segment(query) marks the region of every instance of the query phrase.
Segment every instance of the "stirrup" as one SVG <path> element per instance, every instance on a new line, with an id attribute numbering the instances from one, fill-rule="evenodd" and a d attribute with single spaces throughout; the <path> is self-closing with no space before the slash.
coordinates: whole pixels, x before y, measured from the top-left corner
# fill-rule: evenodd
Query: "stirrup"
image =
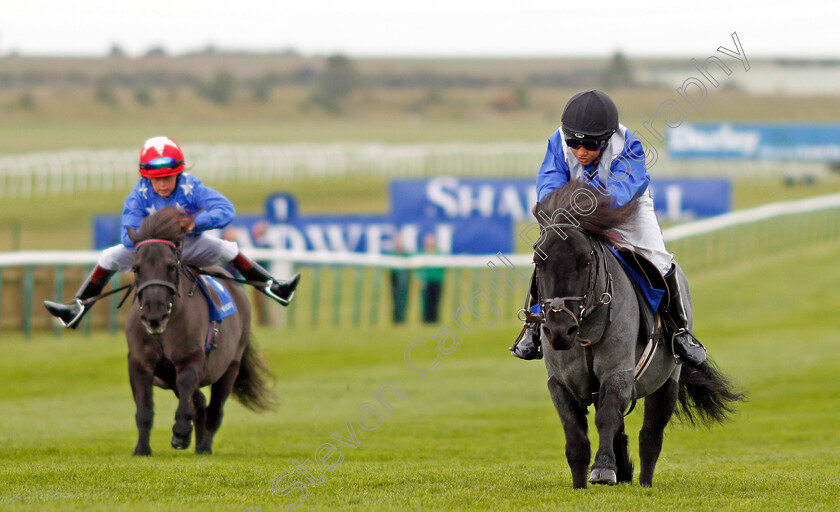
<path id="1" fill-rule="evenodd" d="M 272 287 L 275 282 L 273 279 L 269 279 L 266 284 L 262 291 L 265 294 L 279 303 L 284 306 L 288 306 L 293 299 L 296 292 L 296 290 L 292 290 L 292 291 L 288 298 L 282 298 L 276 294 L 271 290 Z"/>
<path id="2" fill-rule="evenodd" d="M 529 360 L 542 359 L 543 355 L 542 356 L 541 345 L 536 344 L 534 337 L 538 336 L 535 325 L 530 323 L 526 323 L 513 345 L 509 349 L 513 356 L 525 360 Z M 518 348 L 520 344 L 525 338 L 529 328 L 531 329 L 532 333 L 530 337 L 531 346 L 523 350 Z"/>
<path id="3" fill-rule="evenodd" d="M 686 336 L 690 338 L 691 342 L 702 350 L 702 354 L 703 356 L 701 361 L 693 360 L 695 361 L 688 361 L 692 364 L 699 365 L 706 361 L 706 350 L 704 345 L 686 328 L 680 328 L 675 330 L 671 337 L 671 346 L 672 354 L 677 365 L 685 362 L 683 358 L 690 357 L 687 351 L 679 351 L 682 352 L 686 352 L 685 356 L 679 355 L 676 353 L 678 352 L 677 348 L 678 346 L 682 347 L 683 345 L 677 342 L 677 338 L 681 336 Z"/>
<path id="4" fill-rule="evenodd" d="M 86 312 L 86 307 L 78 297 L 69 304 L 61 304 L 50 301 L 44 301 L 44 305 L 48 311 L 63 327 L 75 329 Z M 75 303 L 79 307 L 79 311 L 74 316 L 67 320 L 66 320 L 60 316 L 61 311 L 55 306 L 63 306 L 71 309 Z M 67 312 L 72 312 L 68 308 Z"/>

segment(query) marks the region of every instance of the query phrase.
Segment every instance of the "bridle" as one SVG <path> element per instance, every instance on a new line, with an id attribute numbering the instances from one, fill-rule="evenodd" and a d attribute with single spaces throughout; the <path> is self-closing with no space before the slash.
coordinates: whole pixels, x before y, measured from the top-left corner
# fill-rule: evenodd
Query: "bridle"
<path id="1" fill-rule="evenodd" d="M 612 299 L 612 289 L 613 279 L 611 274 L 606 268 L 606 260 L 602 243 L 593 240 L 590 234 L 575 225 L 553 224 L 543 227 L 542 232 L 544 237 L 549 229 L 560 228 L 573 228 L 584 234 L 590 243 L 590 268 L 586 290 L 582 296 L 574 296 L 556 297 L 549 299 L 543 299 L 538 289 L 540 310 L 538 323 L 546 323 L 546 311 L 558 313 L 565 313 L 571 317 L 577 328 L 574 341 L 579 341 L 583 347 L 591 345 L 592 340 L 579 337 L 582 321 L 603 307 L 610 304 Z M 606 272 L 606 280 L 603 292 L 598 294 L 595 288 L 602 263 Z M 580 302 L 576 312 L 566 304 L 568 302 Z M 592 303 L 588 305 L 589 297 L 593 297 Z"/>
<path id="2" fill-rule="evenodd" d="M 171 248 L 174 252 L 178 269 L 174 283 L 168 280 L 154 279 L 148 280 L 137 286 L 135 290 L 134 301 L 138 300 L 143 290 L 152 286 L 161 286 L 171 291 L 173 295 L 167 305 L 168 312 L 171 313 L 175 299 L 180 297 L 180 293 L 179 289 L 180 283 L 181 253 L 181 247 L 173 242 L 162 239 L 147 239 L 136 244 L 135 246 L 138 252 L 143 245 L 154 243 L 158 243 L 166 245 Z M 139 309 L 143 310 L 142 300 L 140 300 Z"/>

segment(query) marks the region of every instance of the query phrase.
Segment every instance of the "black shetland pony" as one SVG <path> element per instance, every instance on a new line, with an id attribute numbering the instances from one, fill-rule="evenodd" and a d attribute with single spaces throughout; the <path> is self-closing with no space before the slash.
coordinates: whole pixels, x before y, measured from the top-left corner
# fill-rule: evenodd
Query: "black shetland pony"
<path id="1" fill-rule="evenodd" d="M 149 440 L 154 415 L 152 393 L 153 385 L 172 390 L 179 399 L 171 443 L 175 449 L 186 449 L 190 446 L 193 424 L 196 436 L 196 454 L 211 454 L 214 436 L 221 424 L 224 404 L 231 392 L 244 406 L 256 411 L 271 409 L 273 402 L 266 380 L 270 373 L 250 342 L 250 305 L 244 292 L 229 281 L 224 281 L 239 311 L 218 324 L 214 348 L 206 353 L 205 346 L 211 328 L 207 301 L 197 289 L 193 274 L 187 271 L 180 258 L 183 235 L 178 214 L 174 209 L 166 208 L 146 217 L 137 232 L 129 228 L 129 236 L 137 248 L 133 269 L 135 276 L 135 297 L 126 326 L 129 377 L 137 409 L 136 420 L 138 439 L 134 455 L 151 456 Z M 200 388 L 209 385 L 211 389 L 210 402 L 206 402 Z"/>
<path id="2" fill-rule="evenodd" d="M 535 246 L 535 262 L 540 300 L 543 307 L 541 337 L 550 393 L 564 430 L 566 441 L 566 457 L 571 469 L 573 488 L 585 488 L 588 482 L 598 484 L 631 483 L 633 476 L 633 467 L 629 457 L 627 436 L 624 432 L 624 415 L 633 400 L 645 397 L 643 425 L 639 437 L 640 469 L 639 484 L 651 487 L 656 462 L 662 447 L 664 429 L 675 412 L 690 424 L 723 423 L 734 410 L 735 403 L 743 398 L 709 360 L 700 365 L 676 364 L 670 344 L 665 340 L 650 346 L 657 348 L 645 362 L 646 370 L 641 374 L 636 368 L 648 346 L 649 334 L 641 329 L 641 307 L 630 280 L 617 259 L 606 247 L 616 244 L 616 230 L 632 217 L 639 204 L 635 201 L 620 207 L 613 207 L 613 200 L 580 181 L 572 181 L 543 200 L 534 209 L 543 234 Z M 588 407 L 594 404 L 599 441 L 594 461 L 590 469 L 591 452 L 587 419 Z M 688 289 L 684 273 L 677 267 L 680 285 Z M 691 329 L 691 301 L 685 300 Z"/>

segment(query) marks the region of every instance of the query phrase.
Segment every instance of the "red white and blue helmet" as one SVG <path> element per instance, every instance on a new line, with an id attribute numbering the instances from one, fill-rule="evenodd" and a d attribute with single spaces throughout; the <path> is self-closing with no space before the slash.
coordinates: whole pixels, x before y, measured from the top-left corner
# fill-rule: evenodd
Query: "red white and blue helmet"
<path id="1" fill-rule="evenodd" d="M 163 136 L 158 136 L 146 140 L 141 150 L 139 166 L 139 171 L 141 175 L 147 178 L 156 178 L 176 175 L 184 171 L 185 164 L 182 150 L 176 142 L 170 138 Z"/>

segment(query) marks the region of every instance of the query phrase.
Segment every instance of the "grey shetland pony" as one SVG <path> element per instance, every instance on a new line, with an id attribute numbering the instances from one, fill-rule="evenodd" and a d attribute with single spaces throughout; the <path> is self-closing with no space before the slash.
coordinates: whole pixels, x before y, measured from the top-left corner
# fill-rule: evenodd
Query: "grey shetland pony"
<path id="1" fill-rule="evenodd" d="M 266 382 L 269 371 L 250 342 L 250 306 L 246 295 L 238 286 L 228 281 L 224 283 L 235 302 L 238 311 L 219 323 L 213 349 L 207 352 L 208 332 L 210 328 L 208 303 L 196 286 L 194 273 L 188 272 L 180 259 L 180 247 L 183 237 L 178 214 L 170 207 L 145 217 L 137 233 L 129 228 L 129 236 L 137 248 L 134 264 L 136 295 L 126 326 L 129 377 L 137 409 L 136 416 L 138 439 L 134 455 L 151 456 L 149 440 L 154 415 L 152 396 L 153 385 L 172 390 L 179 399 L 171 443 L 176 450 L 189 448 L 194 424 L 196 437 L 196 454 L 211 454 L 214 436 L 221 425 L 224 404 L 231 393 L 245 406 L 256 411 L 269 409 L 272 405 L 272 397 Z M 206 402 L 200 388 L 209 385 L 211 389 L 210 403 Z"/>
<path id="2" fill-rule="evenodd" d="M 534 208 L 543 234 L 535 246 L 535 261 L 542 312 L 542 348 L 549 379 L 548 387 L 565 432 L 566 452 L 574 488 L 586 488 L 587 481 L 597 484 L 631 483 L 633 476 L 633 467 L 628 454 L 628 439 L 624 431 L 624 415 L 635 399 L 645 397 L 643 425 L 639 437 L 641 470 L 639 482 L 643 487 L 652 485 L 654 470 L 662 446 L 664 429 L 675 412 L 690 424 L 723 422 L 734 410 L 734 402 L 744 399 L 717 370 L 710 360 L 696 367 L 676 363 L 669 342 L 661 342 L 641 377 L 637 379 L 635 369 L 648 343 L 648 334 L 640 328 L 640 305 L 630 280 L 617 259 L 606 247 L 615 242 L 615 229 L 632 216 L 636 201 L 614 208 L 612 199 L 579 181 L 572 181 L 543 200 Z M 594 463 L 590 468 L 591 450 L 587 430 L 587 408 L 594 404 L 599 441 Z M 688 287 L 682 270 L 678 267 L 680 283 Z"/>

